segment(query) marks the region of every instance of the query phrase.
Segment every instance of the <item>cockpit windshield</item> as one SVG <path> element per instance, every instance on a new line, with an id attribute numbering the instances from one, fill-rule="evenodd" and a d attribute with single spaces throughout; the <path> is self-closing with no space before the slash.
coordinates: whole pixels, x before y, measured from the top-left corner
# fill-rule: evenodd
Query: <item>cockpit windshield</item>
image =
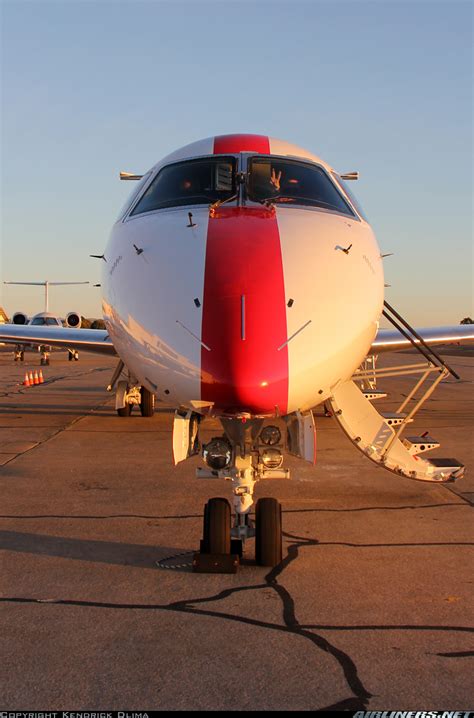
<path id="1" fill-rule="evenodd" d="M 213 158 L 205 158 L 176 163 L 163 167 L 130 214 L 135 215 L 155 210 L 178 206 L 200 204 L 208 204 L 229 199 L 236 194 L 236 160 L 232 157 L 217 157 Z"/>
<path id="2" fill-rule="evenodd" d="M 58 326 L 59 324 L 58 320 L 53 317 L 36 317 L 32 320 L 31 325 L 38 326 Z"/>
<path id="3" fill-rule="evenodd" d="M 269 202 L 290 205 L 300 205 L 316 207 L 338 212 L 354 217 L 353 211 L 323 169 L 315 165 L 297 161 L 272 157 L 255 157 L 250 160 L 247 185 L 247 195 L 250 200 L 260 202 Z"/>

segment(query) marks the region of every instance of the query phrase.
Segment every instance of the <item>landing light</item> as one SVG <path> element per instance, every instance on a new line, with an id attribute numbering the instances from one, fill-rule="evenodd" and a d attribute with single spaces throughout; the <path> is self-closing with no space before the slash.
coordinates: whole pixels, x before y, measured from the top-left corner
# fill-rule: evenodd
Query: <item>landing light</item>
<path id="1" fill-rule="evenodd" d="M 218 470 L 225 468 L 230 464 L 232 453 L 232 449 L 228 441 L 222 437 L 216 437 L 203 447 L 203 456 L 204 460 L 211 469 Z"/>
<path id="2" fill-rule="evenodd" d="M 277 469 L 282 465 L 283 461 L 283 456 L 279 449 L 272 448 L 268 448 L 263 451 L 262 456 L 262 461 L 265 467 L 271 469 Z"/>
<path id="3" fill-rule="evenodd" d="M 281 438 L 281 433 L 278 427 L 272 425 L 268 425 L 261 430 L 260 437 L 262 443 L 271 446 L 275 445 L 279 443 Z"/>

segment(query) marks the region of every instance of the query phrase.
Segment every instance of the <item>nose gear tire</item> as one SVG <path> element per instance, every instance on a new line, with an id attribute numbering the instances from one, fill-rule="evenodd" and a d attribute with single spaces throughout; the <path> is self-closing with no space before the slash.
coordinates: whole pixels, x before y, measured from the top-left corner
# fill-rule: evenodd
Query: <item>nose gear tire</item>
<path id="1" fill-rule="evenodd" d="M 256 508 L 256 528 L 255 541 L 256 561 L 257 565 L 274 567 L 282 561 L 282 532 L 281 505 L 275 498 L 262 498 L 257 501 Z"/>
<path id="2" fill-rule="evenodd" d="M 213 554 L 230 554 L 231 550 L 231 511 L 229 502 L 223 498 L 211 498 L 205 506 L 204 513 L 203 538 L 201 545 L 201 552 Z"/>

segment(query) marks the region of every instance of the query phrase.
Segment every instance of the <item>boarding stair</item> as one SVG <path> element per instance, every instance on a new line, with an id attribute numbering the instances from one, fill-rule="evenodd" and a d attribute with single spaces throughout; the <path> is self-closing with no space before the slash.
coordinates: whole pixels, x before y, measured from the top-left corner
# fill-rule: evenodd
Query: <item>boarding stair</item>
<path id="1" fill-rule="evenodd" d="M 366 399 L 370 401 L 385 398 L 387 397 L 387 393 L 379 390 L 371 389 L 373 390 L 369 389 L 367 390 L 363 390 L 363 394 Z"/>
<path id="2" fill-rule="evenodd" d="M 355 446 L 371 460 L 393 472 L 413 479 L 435 482 L 452 481 L 464 475 L 464 465 L 454 458 L 426 458 L 419 455 L 439 447 L 440 443 L 426 432 L 420 435 L 403 436 L 404 429 L 412 422 L 417 412 L 434 391 L 440 382 L 450 374 L 459 379 L 457 375 L 432 348 L 425 344 L 422 339 L 392 307 L 385 302 L 384 314 L 425 358 L 426 362 L 377 369 L 374 362 L 369 366 L 362 366 L 352 378 L 335 386 L 329 401 L 334 417 Z M 369 395 L 376 393 L 376 379 L 392 376 L 401 376 L 421 373 L 421 377 L 395 412 L 379 412 L 372 403 L 376 397 Z M 434 375 L 434 381 L 426 385 L 427 379 Z"/>

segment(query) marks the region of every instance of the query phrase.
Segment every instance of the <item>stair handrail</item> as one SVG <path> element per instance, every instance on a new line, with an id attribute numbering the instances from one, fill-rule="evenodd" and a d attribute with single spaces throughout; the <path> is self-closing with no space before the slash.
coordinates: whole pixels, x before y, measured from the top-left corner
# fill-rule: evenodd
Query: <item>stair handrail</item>
<path id="1" fill-rule="evenodd" d="M 386 310 L 382 311 L 383 316 L 418 350 L 428 361 L 432 362 L 433 356 L 442 366 L 446 368 L 451 375 L 460 381 L 460 376 L 444 361 L 434 349 L 427 344 L 424 340 L 408 322 L 384 299 L 384 305 L 408 331 L 407 333 Z M 415 339 L 420 343 L 416 343 Z"/>
<path id="2" fill-rule="evenodd" d="M 435 390 L 440 382 L 448 375 L 448 368 L 442 368 L 439 375 L 407 415 L 384 446 L 381 455 L 382 458 L 386 456 L 396 439 L 399 439 L 406 426 L 413 418 L 418 411 Z"/>

